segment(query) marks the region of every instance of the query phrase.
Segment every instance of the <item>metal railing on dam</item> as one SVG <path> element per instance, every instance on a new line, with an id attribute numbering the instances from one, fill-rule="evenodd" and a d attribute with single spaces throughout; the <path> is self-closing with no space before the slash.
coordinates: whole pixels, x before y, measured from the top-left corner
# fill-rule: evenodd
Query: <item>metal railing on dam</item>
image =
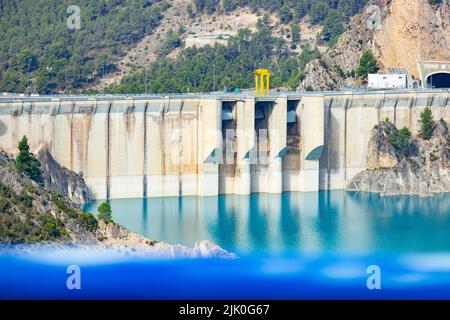
<path id="1" fill-rule="evenodd" d="M 398 127 L 406 126 L 417 134 L 420 111 L 430 106 L 436 119 L 443 118 L 450 122 L 450 90 L 400 90 L 378 91 L 347 90 L 339 92 L 281 92 L 255 97 L 252 92 L 232 93 L 153 95 L 108 95 L 22 96 L 16 95 L 0 96 L 0 147 L 11 153 L 17 152 L 17 143 L 24 134 L 28 137 L 33 151 L 46 145 L 58 162 L 70 169 L 83 175 L 95 198 L 128 198 L 190 195 L 245 194 L 256 192 L 279 193 L 285 191 L 316 191 L 320 189 L 342 189 L 354 175 L 365 169 L 368 142 L 374 125 L 387 117 Z"/>
<path id="2" fill-rule="evenodd" d="M 226 93 L 222 92 L 202 93 L 166 93 L 145 95 L 143 94 L 91 94 L 31 95 L 7 93 L 0 94 L 0 102 L 15 102 L 19 101 L 30 102 L 72 101 L 76 101 L 97 100 L 101 101 L 122 100 L 127 100 L 131 99 L 138 100 L 178 99 L 233 99 L 240 100 L 252 97 L 257 98 L 274 98 L 286 97 L 295 99 L 299 97 L 308 96 L 340 96 L 355 95 L 359 96 L 364 95 L 379 95 L 412 94 L 433 94 L 450 93 L 450 88 L 448 89 L 398 89 L 380 90 L 358 89 L 352 89 L 336 91 L 302 91 L 274 92 L 264 95 L 256 95 L 251 91 L 244 91 L 240 93 Z"/>

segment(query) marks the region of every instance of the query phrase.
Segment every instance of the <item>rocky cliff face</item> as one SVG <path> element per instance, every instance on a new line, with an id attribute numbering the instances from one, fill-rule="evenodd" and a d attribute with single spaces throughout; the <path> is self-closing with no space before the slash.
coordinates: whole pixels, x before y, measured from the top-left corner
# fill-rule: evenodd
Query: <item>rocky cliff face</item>
<path id="1" fill-rule="evenodd" d="M 305 68 L 305 77 L 301 84 L 300 88 L 304 90 L 334 90 L 342 87 L 344 83 L 344 78 L 336 72 L 335 68 L 330 68 L 322 63 L 317 59 L 307 64 Z"/>
<path id="2" fill-rule="evenodd" d="M 419 73 L 417 61 L 422 60 L 432 60 L 441 61 L 450 59 L 450 2 L 445 0 L 439 6 L 430 4 L 429 0 L 417 0 L 413 1 L 405 0 L 393 0 L 391 4 L 387 7 L 387 14 L 383 21 L 381 28 L 375 30 L 371 46 L 375 55 L 383 66 L 396 66 L 408 68 L 414 76 L 418 77 Z"/>
<path id="3" fill-rule="evenodd" d="M 402 158 L 402 155 L 397 153 L 394 147 L 388 140 L 388 136 L 393 134 L 398 130 L 391 122 L 385 121 L 374 127 L 371 138 L 369 142 L 367 165 L 368 169 L 372 170 L 383 169 L 387 169 L 394 168 Z"/>
<path id="4" fill-rule="evenodd" d="M 347 189 L 361 191 L 378 192 L 383 195 L 410 194 L 430 195 L 434 193 L 450 192 L 450 137 L 448 127 L 445 121 L 440 120 L 435 127 L 433 137 L 429 140 L 425 140 L 418 137 L 411 138 L 402 151 L 390 139 L 397 131 L 394 125 L 388 122 L 382 122 L 373 128 L 368 148 L 367 170 L 359 174 L 348 184 Z"/>
<path id="5" fill-rule="evenodd" d="M 46 147 L 42 147 L 36 154 L 37 159 L 41 162 L 41 169 L 45 186 L 48 189 L 56 191 L 69 199 L 79 205 L 87 203 L 91 201 L 91 193 L 83 178 L 77 174 L 60 165 L 52 156 Z"/>
<path id="6" fill-rule="evenodd" d="M 315 90 L 322 90 L 325 84 L 327 89 L 341 89 L 346 86 L 357 86 L 362 83 L 357 79 L 350 77 L 351 72 L 355 70 L 364 51 L 370 50 L 377 59 L 383 72 L 388 67 L 398 67 L 407 68 L 415 78 L 419 77 L 418 60 L 432 60 L 441 61 L 450 59 L 450 1 L 445 0 L 439 5 L 432 5 L 426 0 L 409 1 L 405 0 L 394 0 L 390 1 L 372 0 L 362 12 L 351 19 L 346 32 L 342 34 L 337 44 L 325 52 L 322 58 L 322 65 L 327 66 L 320 72 L 308 72 L 301 85 L 302 88 L 310 87 Z M 307 72 L 311 70 L 317 62 L 312 61 L 307 68 Z"/>

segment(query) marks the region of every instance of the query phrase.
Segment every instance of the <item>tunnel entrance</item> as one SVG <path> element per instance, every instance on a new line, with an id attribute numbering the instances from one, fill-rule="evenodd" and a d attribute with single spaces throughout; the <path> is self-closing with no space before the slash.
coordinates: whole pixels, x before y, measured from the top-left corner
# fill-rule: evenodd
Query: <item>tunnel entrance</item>
<path id="1" fill-rule="evenodd" d="M 439 73 L 431 74 L 431 75 L 427 77 L 427 88 L 450 88 L 450 73 L 442 72 L 443 73 Z"/>

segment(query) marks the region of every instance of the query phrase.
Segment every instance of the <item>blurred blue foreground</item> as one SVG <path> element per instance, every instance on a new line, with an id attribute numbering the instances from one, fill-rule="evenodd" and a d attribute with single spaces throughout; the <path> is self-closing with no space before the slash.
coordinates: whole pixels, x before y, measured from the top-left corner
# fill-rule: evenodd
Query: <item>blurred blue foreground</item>
<path id="1" fill-rule="evenodd" d="M 157 260 L 97 258 L 74 255 L 70 257 L 56 253 L 50 256 L 22 256 L 0 255 L 0 299 L 216 299 L 450 299 L 450 255 L 419 255 L 354 257 L 344 256 L 265 257 L 246 257 L 236 260 L 227 261 L 209 260 Z M 66 271 L 69 264 L 79 265 L 81 272 L 81 290 L 67 290 L 66 281 L 69 276 Z M 366 283 L 369 276 L 366 272 L 368 265 L 377 264 L 381 271 L 381 290 L 368 290 Z"/>

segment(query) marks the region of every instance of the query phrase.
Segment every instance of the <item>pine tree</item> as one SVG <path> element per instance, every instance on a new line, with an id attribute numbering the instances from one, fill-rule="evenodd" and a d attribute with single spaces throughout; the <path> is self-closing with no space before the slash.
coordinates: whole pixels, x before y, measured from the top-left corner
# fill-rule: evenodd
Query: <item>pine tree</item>
<path id="1" fill-rule="evenodd" d="M 41 164 L 40 163 L 33 154 L 29 151 L 30 147 L 29 146 L 27 137 L 23 136 L 18 146 L 19 150 L 19 154 L 16 158 L 16 169 L 20 172 L 28 176 L 32 179 L 37 182 L 42 182 L 42 174 L 40 168 Z"/>
<path id="2" fill-rule="evenodd" d="M 421 112 L 419 121 L 421 124 L 420 135 L 421 135 L 423 139 L 428 140 L 432 138 L 434 125 L 433 115 L 431 109 L 427 107 L 428 108 L 425 108 L 423 112 Z"/>
<path id="3" fill-rule="evenodd" d="M 356 71 L 356 75 L 362 78 L 367 78 L 369 73 L 376 73 L 379 69 L 379 67 L 377 61 L 373 55 L 371 51 L 368 51 L 364 52 L 360 60 L 360 62 L 359 66 Z"/>
<path id="4" fill-rule="evenodd" d="M 102 220 L 106 222 L 112 222 L 112 210 L 109 203 L 108 202 L 105 202 L 101 203 L 97 210 L 99 213 L 97 217 L 100 220 Z"/>

